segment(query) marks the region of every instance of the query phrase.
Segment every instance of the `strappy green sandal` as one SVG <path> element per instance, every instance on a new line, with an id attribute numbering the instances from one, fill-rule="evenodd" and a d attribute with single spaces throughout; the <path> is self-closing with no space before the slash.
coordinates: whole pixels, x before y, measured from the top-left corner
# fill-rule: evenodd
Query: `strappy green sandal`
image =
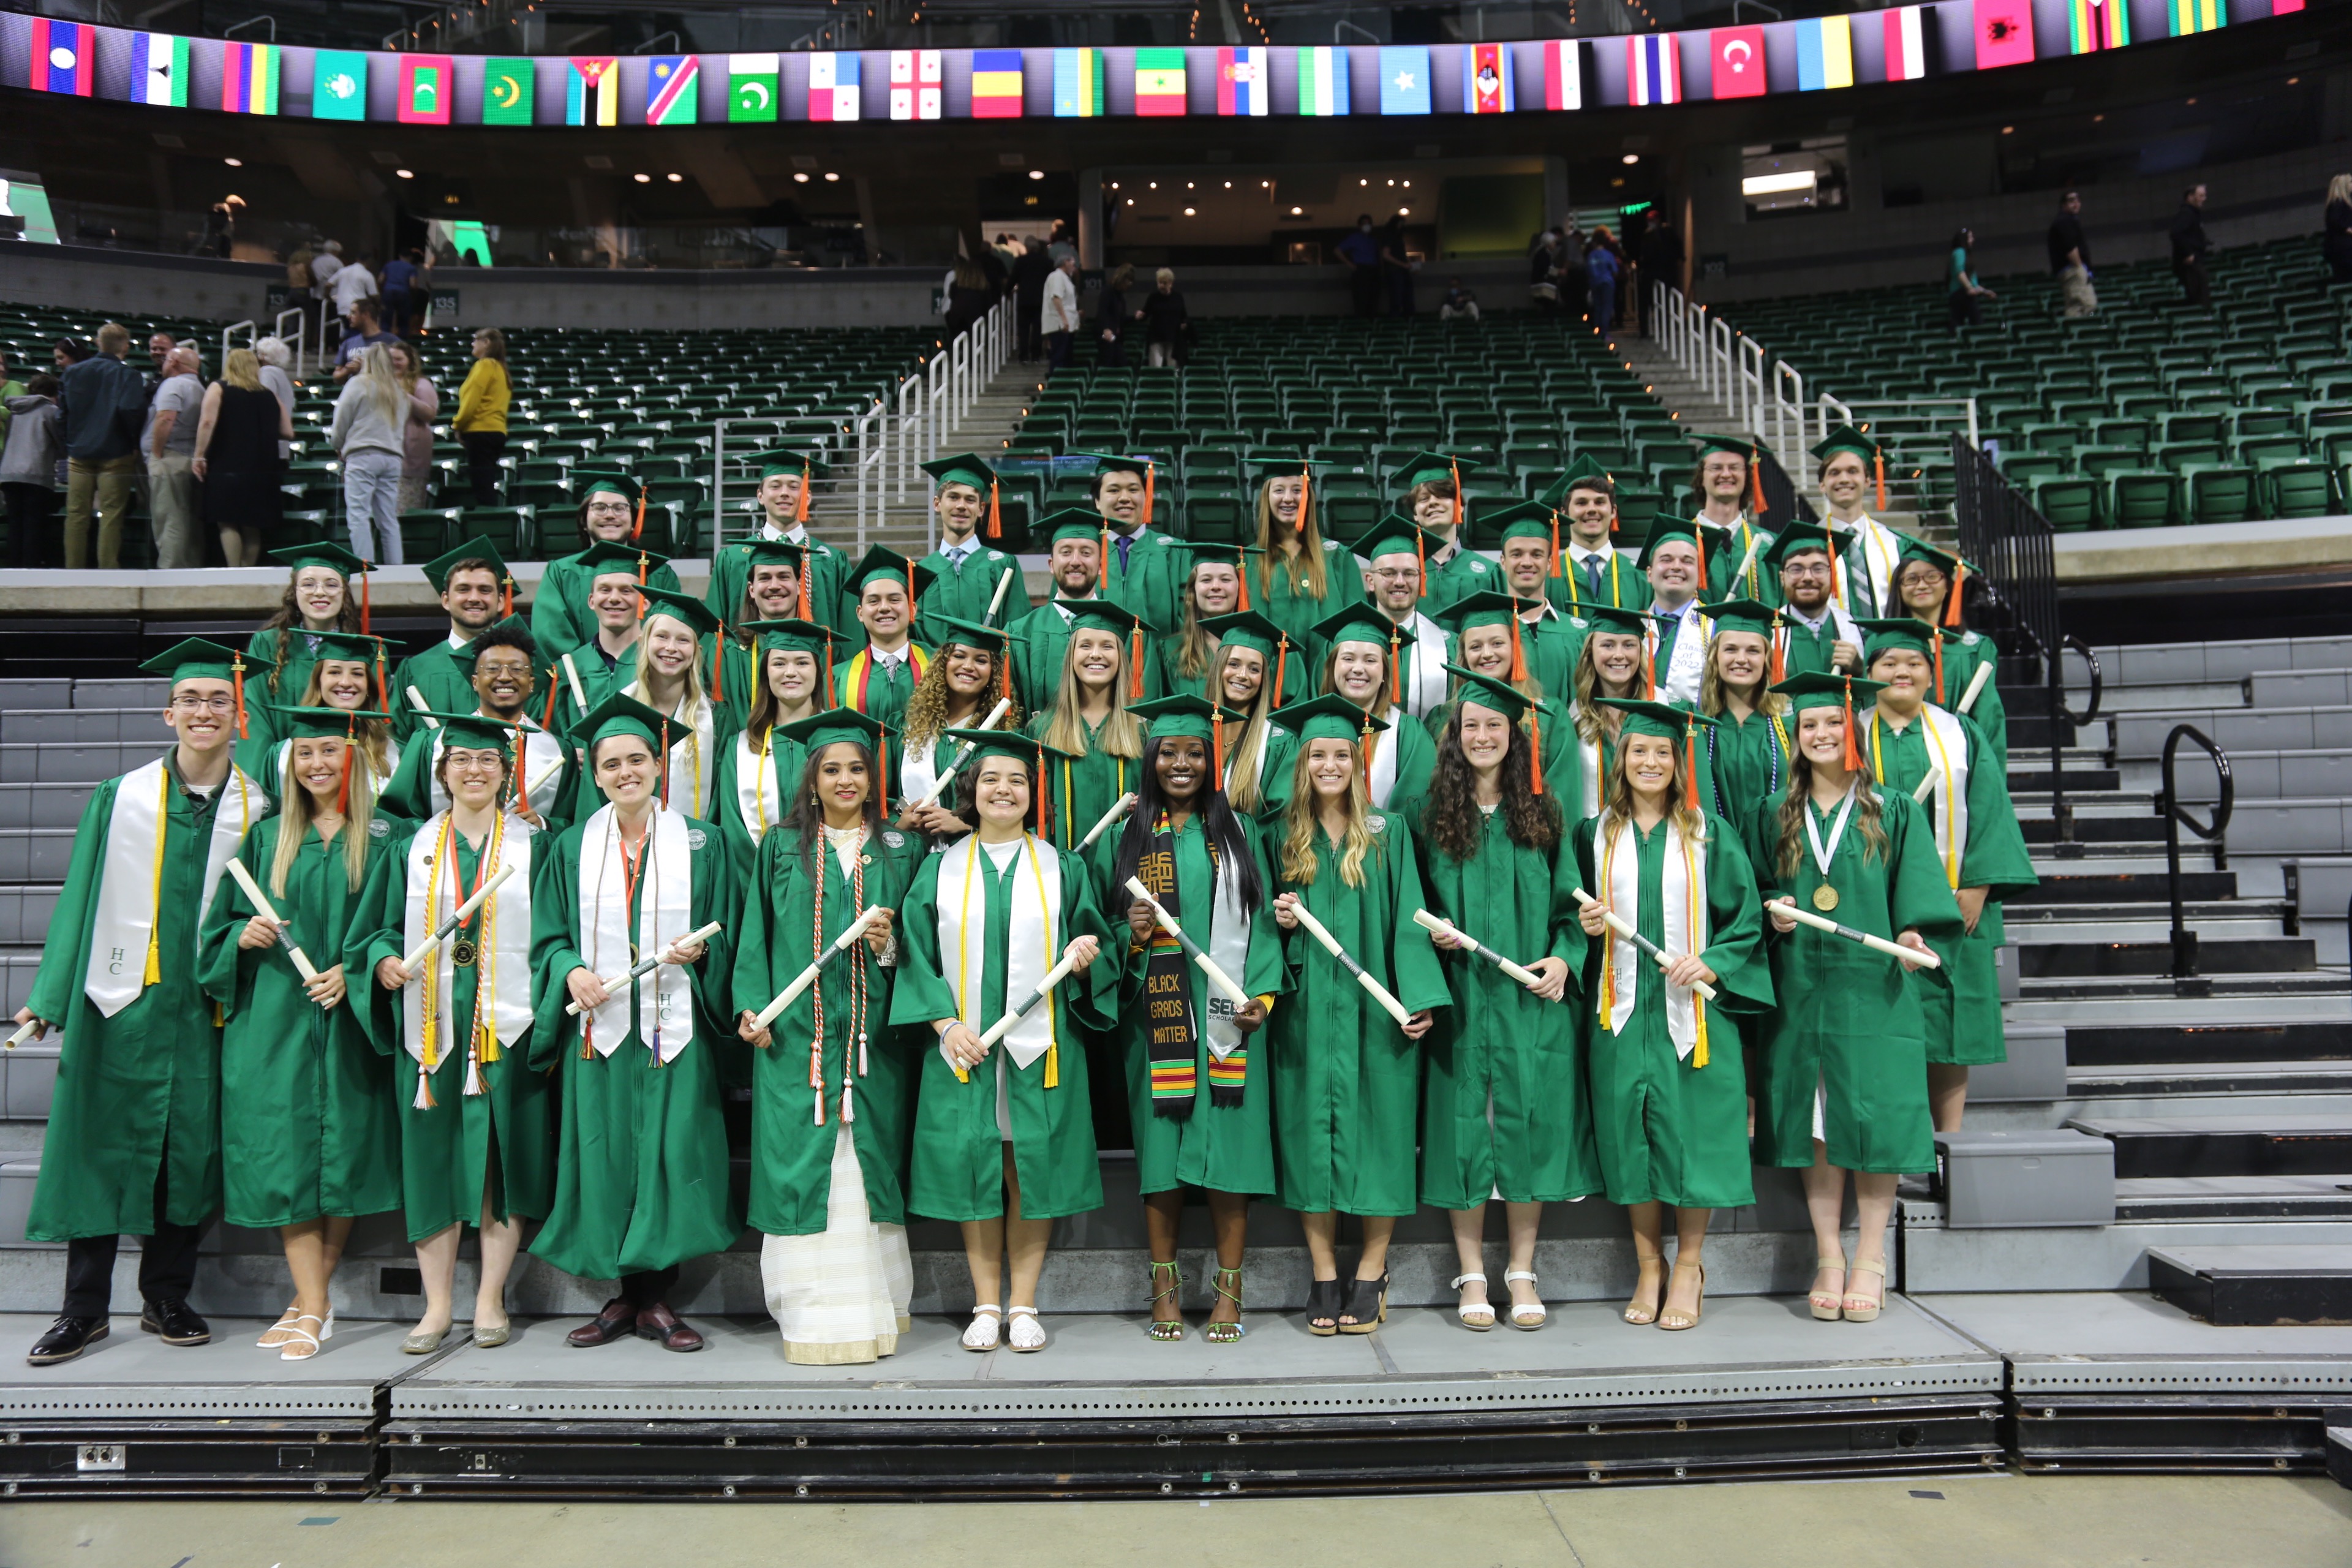
<path id="1" fill-rule="evenodd" d="M 1181 1341 L 1184 1337 L 1185 1326 L 1181 1314 L 1181 1291 L 1183 1281 L 1177 1263 L 1172 1261 L 1164 1263 L 1154 1261 L 1150 1264 L 1152 1290 L 1151 1300 L 1154 1310 L 1163 1299 L 1177 1308 L 1177 1314 L 1168 1319 L 1154 1318 L 1148 1331 L 1150 1339 L 1162 1342 Z M 1167 1272 L 1171 1283 L 1163 1287 L 1160 1285 L 1162 1269 Z"/>
<path id="2" fill-rule="evenodd" d="M 1243 1304 L 1240 1293 L 1241 1269 L 1217 1268 L 1213 1277 L 1213 1285 L 1216 1294 L 1233 1302 L 1238 1315 Z M 1218 1344 L 1232 1344 L 1242 1341 L 1246 1331 L 1245 1325 L 1237 1321 L 1229 1322 L 1211 1321 L 1204 1326 L 1203 1336 L 1208 1342 Z M 1225 1283 L 1229 1276 L 1234 1287 L 1229 1289 Z"/>

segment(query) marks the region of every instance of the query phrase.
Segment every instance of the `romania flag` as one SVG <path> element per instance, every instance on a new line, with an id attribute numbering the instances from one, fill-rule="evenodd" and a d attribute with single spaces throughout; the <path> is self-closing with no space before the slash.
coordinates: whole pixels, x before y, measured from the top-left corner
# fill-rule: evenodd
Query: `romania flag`
<path id="1" fill-rule="evenodd" d="M 1024 84 L 1022 50 L 1001 49 L 973 49 L 971 56 L 971 115 L 976 118 L 1021 118 L 1024 112 Z"/>

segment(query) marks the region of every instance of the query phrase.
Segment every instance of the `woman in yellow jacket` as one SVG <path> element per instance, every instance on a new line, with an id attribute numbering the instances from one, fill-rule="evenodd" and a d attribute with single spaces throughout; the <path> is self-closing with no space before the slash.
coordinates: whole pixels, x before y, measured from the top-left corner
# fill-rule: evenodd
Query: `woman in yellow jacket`
<path id="1" fill-rule="evenodd" d="M 499 467 L 506 443 L 510 388 L 506 364 L 506 340 L 499 328 L 480 328 L 471 342 L 474 362 L 460 389 L 457 409 L 452 422 L 467 454 L 474 505 L 489 506 L 499 503 Z"/>

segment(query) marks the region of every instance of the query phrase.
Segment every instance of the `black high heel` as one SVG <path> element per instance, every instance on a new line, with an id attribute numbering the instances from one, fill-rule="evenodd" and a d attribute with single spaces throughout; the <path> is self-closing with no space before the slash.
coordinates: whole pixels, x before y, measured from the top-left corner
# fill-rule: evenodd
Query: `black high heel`
<path id="1" fill-rule="evenodd" d="M 1385 1269 L 1376 1280 L 1352 1277 L 1349 1282 L 1349 1292 L 1344 1314 L 1356 1320 L 1339 1323 L 1338 1331 L 1346 1334 L 1369 1334 L 1384 1323 L 1386 1312 L 1386 1297 L 1390 1285 L 1390 1273 Z"/>
<path id="2" fill-rule="evenodd" d="M 1340 1331 L 1338 1321 L 1343 1308 L 1341 1281 L 1336 1277 L 1330 1279 L 1311 1279 L 1307 1306 L 1308 1332 L 1318 1337 L 1330 1337 Z"/>

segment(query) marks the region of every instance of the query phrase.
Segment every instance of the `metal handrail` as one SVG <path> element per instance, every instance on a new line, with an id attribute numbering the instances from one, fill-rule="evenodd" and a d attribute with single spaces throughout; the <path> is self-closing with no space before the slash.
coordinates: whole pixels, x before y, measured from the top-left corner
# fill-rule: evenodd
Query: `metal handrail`
<path id="1" fill-rule="evenodd" d="M 2168 900 L 2170 912 L 2171 977 L 2178 983 L 2197 981 L 2197 934 L 2188 928 L 2184 913 L 2179 828 L 2184 826 L 2211 844 L 2216 871 L 2227 869 L 2225 832 L 2233 810 L 2234 783 L 2227 756 L 2210 737 L 2191 724 L 2177 724 L 2168 735 L 2162 752 L 2160 789 L 2155 799 L 2157 813 L 2165 818 Z M 2220 795 L 2209 822 L 2200 824 L 2179 801 L 2176 781 L 2176 753 L 2183 739 L 2192 741 L 2210 756 L 2219 774 Z"/>
<path id="2" fill-rule="evenodd" d="M 2090 677 L 2090 698 L 2088 709 L 2080 715 L 2065 710 L 2065 716 L 2078 728 L 2094 722 L 2100 715 L 2104 689 L 2103 668 L 2094 650 L 2079 637 L 2069 633 L 2062 638 L 2062 651 L 2071 651 L 2080 656 L 2088 667 Z M 2063 680 L 2058 689 L 2061 703 L 2063 699 Z"/>

